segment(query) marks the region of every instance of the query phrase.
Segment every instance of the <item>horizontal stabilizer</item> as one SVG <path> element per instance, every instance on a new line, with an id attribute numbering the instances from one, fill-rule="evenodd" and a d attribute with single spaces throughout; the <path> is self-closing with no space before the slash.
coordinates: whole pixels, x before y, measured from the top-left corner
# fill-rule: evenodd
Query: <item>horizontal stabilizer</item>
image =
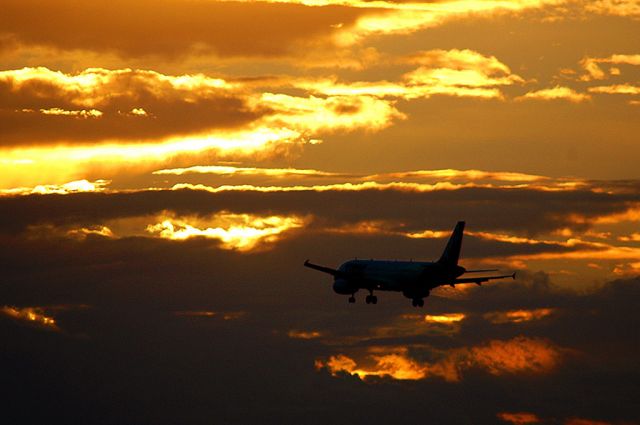
<path id="1" fill-rule="evenodd" d="M 323 266 L 314 264 L 312 263 L 308 260 L 304 261 L 304 266 L 322 272 L 327 273 L 334 276 L 340 276 L 344 274 L 338 270 Z"/>

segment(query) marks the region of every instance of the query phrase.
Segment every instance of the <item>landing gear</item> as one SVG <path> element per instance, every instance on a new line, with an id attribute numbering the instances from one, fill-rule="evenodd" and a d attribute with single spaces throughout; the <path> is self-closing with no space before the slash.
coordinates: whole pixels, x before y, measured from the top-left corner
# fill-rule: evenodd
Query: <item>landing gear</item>
<path id="1" fill-rule="evenodd" d="M 373 295 L 367 295 L 365 299 L 365 302 L 368 304 L 377 304 L 377 297 Z"/>
<path id="2" fill-rule="evenodd" d="M 355 303 L 356 301 L 356 300 L 354 295 L 353 294 L 350 298 L 349 296 L 348 302 L 351 303 Z"/>
<path id="3" fill-rule="evenodd" d="M 421 298 L 416 298 L 412 299 L 412 306 L 417 307 L 423 307 L 424 305 L 424 300 Z"/>

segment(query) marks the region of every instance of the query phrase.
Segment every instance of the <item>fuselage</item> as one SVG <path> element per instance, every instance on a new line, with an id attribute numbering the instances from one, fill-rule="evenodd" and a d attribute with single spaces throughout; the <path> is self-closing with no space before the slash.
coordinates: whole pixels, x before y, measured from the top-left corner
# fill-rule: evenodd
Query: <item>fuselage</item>
<path id="1" fill-rule="evenodd" d="M 406 297 L 413 298 L 427 296 L 432 288 L 448 283 L 465 272 L 464 268 L 457 266 L 447 266 L 437 262 L 403 261 L 369 260 L 351 260 L 344 263 L 338 268 L 339 274 L 335 276 L 333 290 L 340 294 L 353 294 L 359 289 L 403 292 Z"/>

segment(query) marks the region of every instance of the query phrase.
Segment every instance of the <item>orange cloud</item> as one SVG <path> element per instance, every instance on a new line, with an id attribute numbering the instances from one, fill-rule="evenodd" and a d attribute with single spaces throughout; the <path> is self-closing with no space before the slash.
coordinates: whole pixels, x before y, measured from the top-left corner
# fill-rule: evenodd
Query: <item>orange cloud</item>
<path id="1" fill-rule="evenodd" d="M 321 337 L 322 333 L 318 331 L 308 331 L 294 330 L 290 330 L 287 334 L 290 338 L 299 339 L 316 339 Z"/>
<path id="2" fill-rule="evenodd" d="M 640 19 L 640 4 L 638 4 L 637 0 L 597 0 L 593 1 L 589 1 L 585 2 L 585 6 L 586 10 L 594 13 L 634 18 L 635 19 Z"/>
<path id="3" fill-rule="evenodd" d="M 6 316 L 19 321 L 23 321 L 41 328 L 52 330 L 59 330 L 53 317 L 46 316 L 42 308 L 34 307 L 22 307 L 24 308 L 9 306 L 0 307 L 0 313 Z"/>
<path id="4" fill-rule="evenodd" d="M 513 172 L 497 172 L 471 169 L 467 170 L 445 169 L 437 170 L 420 170 L 394 173 L 378 174 L 365 177 L 368 180 L 395 179 L 430 178 L 441 180 L 469 180 L 473 181 L 478 180 L 493 180 L 497 181 L 525 183 L 549 180 L 549 178 L 544 176 L 521 173 Z"/>
<path id="5" fill-rule="evenodd" d="M 567 87 L 556 86 L 552 88 L 529 92 L 522 96 L 516 98 L 517 101 L 528 100 L 567 100 L 574 103 L 578 103 L 590 100 L 591 97 L 587 94 L 579 93 L 572 89 Z"/>
<path id="6" fill-rule="evenodd" d="M 348 44 L 358 42 L 364 37 L 383 34 L 408 34 L 428 28 L 438 26 L 455 19 L 461 19 L 480 16 L 485 17 L 508 13 L 517 13 L 533 9 L 540 9 L 550 5 L 563 4 L 563 0 L 506 0 L 502 1 L 456 0 L 448 0 L 436 2 L 361 2 L 348 2 L 352 5 L 355 4 L 372 6 L 380 4 L 380 8 L 360 17 L 352 28 L 348 27 L 337 36 L 339 43 Z"/>
<path id="7" fill-rule="evenodd" d="M 587 90 L 592 93 L 605 94 L 614 94 L 635 95 L 640 94 L 640 87 L 629 84 L 619 84 L 615 85 L 591 87 Z"/>
<path id="8" fill-rule="evenodd" d="M 539 308 L 541 309 L 527 310 L 522 310 L 500 311 L 487 313 L 483 315 L 484 318 L 494 324 L 514 323 L 519 323 L 542 319 L 554 313 L 555 310 L 550 308 Z"/>
<path id="9" fill-rule="evenodd" d="M 549 372 L 559 363 L 561 356 L 559 350 L 547 341 L 522 337 L 518 337 L 511 340 L 505 341 L 494 340 L 485 345 L 477 347 L 454 349 L 446 353 L 442 359 L 433 363 L 417 361 L 407 356 L 407 349 L 396 349 L 392 352 L 384 354 L 371 354 L 365 360 L 365 364 L 361 366 L 353 359 L 343 354 L 332 356 L 325 362 L 317 361 L 316 368 L 325 368 L 334 376 L 338 373 L 347 373 L 364 379 L 371 376 L 386 377 L 402 380 L 417 380 L 437 376 L 451 382 L 456 382 L 462 379 L 462 372 L 467 369 L 474 368 L 481 368 L 494 375 L 522 373 L 533 373 L 537 374 Z"/>
<path id="10" fill-rule="evenodd" d="M 434 315 L 404 314 L 398 317 L 388 325 L 378 326 L 372 329 L 371 333 L 373 338 L 390 338 L 407 337 L 421 335 L 452 335 L 459 332 L 461 323 L 467 316 L 462 313 L 448 313 L 450 314 Z"/>
<path id="11" fill-rule="evenodd" d="M 616 65 L 631 65 L 640 66 L 640 55 L 615 54 L 608 57 L 601 58 L 593 57 L 587 57 L 581 60 L 580 64 L 587 73 L 579 78 L 583 81 L 600 80 L 607 78 L 608 76 L 600 66 L 600 64 Z M 613 67 L 609 69 L 609 75 L 620 75 L 620 69 Z M 595 4 L 590 1 L 590 5 Z"/>
<path id="12" fill-rule="evenodd" d="M 505 422 L 509 422 L 515 425 L 523 425 L 536 423 L 540 423 L 540 418 L 536 415 L 532 413 L 524 412 L 502 412 L 497 414 L 498 418 Z"/>

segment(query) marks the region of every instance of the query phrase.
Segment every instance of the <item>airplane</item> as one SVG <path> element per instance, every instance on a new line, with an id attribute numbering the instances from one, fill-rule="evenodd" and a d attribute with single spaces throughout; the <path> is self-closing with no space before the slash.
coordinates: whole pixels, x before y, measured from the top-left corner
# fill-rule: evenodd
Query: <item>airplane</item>
<path id="1" fill-rule="evenodd" d="M 405 261 L 367 260 L 351 260 L 344 263 L 335 269 L 315 264 L 306 259 L 303 266 L 334 276 L 333 290 L 337 293 L 343 295 L 350 295 L 348 303 L 355 303 L 355 293 L 360 289 L 370 291 L 365 300 L 367 304 L 377 304 L 377 296 L 373 295 L 373 290 L 402 292 L 404 296 L 411 299 L 413 307 L 424 307 L 424 298 L 429 296 L 431 290 L 437 287 L 448 285 L 454 288 L 456 284 L 467 283 L 474 283 L 478 285 L 496 279 L 511 278 L 515 280 L 516 273 L 495 276 L 467 277 L 459 277 L 466 273 L 494 272 L 498 269 L 468 270 L 458 265 L 465 222 L 460 220 L 455 227 L 440 258 L 434 262 Z"/>

